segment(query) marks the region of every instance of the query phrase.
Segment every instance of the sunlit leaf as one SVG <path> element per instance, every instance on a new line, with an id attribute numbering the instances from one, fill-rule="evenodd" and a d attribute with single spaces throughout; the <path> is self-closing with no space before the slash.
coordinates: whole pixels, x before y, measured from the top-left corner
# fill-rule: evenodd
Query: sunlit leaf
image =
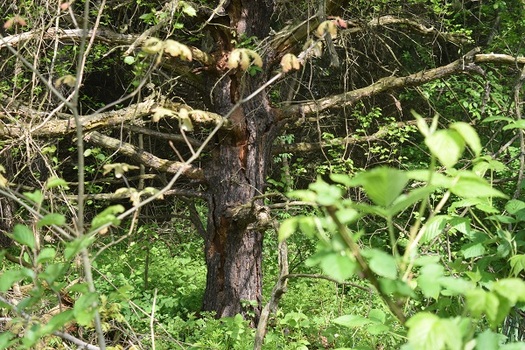
<path id="1" fill-rule="evenodd" d="M 402 171 L 397 169 L 386 167 L 379 167 L 368 171 L 360 173 L 352 179 L 352 185 L 358 185 L 362 186 L 367 194 L 374 203 L 381 206 L 386 207 L 390 206 L 394 201 L 403 191 L 408 181 L 407 175 Z"/>
<path id="2" fill-rule="evenodd" d="M 295 231 L 296 233 L 298 221 L 297 223 L 297 218 L 292 217 L 285 220 L 279 225 L 278 238 L 279 241 L 281 242 L 285 240 L 291 236 Z"/>
<path id="3" fill-rule="evenodd" d="M 480 140 L 478 135 L 474 128 L 470 125 L 464 122 L 457 122 L 450 125 L 450 128 L 456 130 L 462 137 L 466 143 L 474 153 L 478 157 L 482 148 Z"/>
<path id="4" fill-rule="evenodd" d="M 339 325 L 349 328 L 354 328 L 361 327 L 368 324 L 374 322 L 364 317 L 357 315 L 345 315 L 336 318 L 332 322 Z"/>
<path id="5" fill-rule="evenodd" d="M 371 249 L 367 250 L 363 250 L 362 253 L 363 256 L 369 259 L 369 266 L 372 271 L 378 275 L 386 278 L 393 279 L 397 278 L 397 264 L 395 258 L 391 255 L 385 252 L 378 249 Z"/>
<path id="6" fill-rule="evenodd" d="M 327 255 L 321 260 L 320 265 L 323 273 L 339 281 L 344 281 L 353 275 L 357 267 L 356 262 L 349 257 L 341 254 L 337 252 L 332 253 Z"/>
<path id="7" fill-rule="evenodd" d="M 418 287 L 420 288 L 422 292 L 425 297 L 430 298 L 438 299 L 441 291 L 441 284 L 436 282 L 443 276 L 444 270 L 443 266 L 436 264 L 429 264 L 422 267 L 417 278 Z"/>
<path id="8" fill-rule="evenodd" d="M 453 130 L 437 130 L 437 131 L 429 135 L 425 138 L 425 143 L 430 150 L 432 154 L 436 156 L 440 162 L 440 163 L 449 168 L 453 167 L 459 160 L 465 146 L 465 141 L 457 131 Z"/>

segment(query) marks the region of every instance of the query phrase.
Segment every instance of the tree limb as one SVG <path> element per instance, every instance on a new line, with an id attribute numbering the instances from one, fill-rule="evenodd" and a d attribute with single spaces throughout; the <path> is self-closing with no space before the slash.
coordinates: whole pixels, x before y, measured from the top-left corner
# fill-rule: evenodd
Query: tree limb
<path id="1" fill-rule="evenodd" d="M 130 144 L 94 131 L 84 135 L 84 141 L 91 143 L 104 148 L 114 150 L 133 159 L 133 160 L 146 166 L 157 170 L 163 172 L 174 174 L 183 169 L 183 175 L 191 179 L 202 181 L 204 181 L 204 177 L 203 170 L 181 162 L 171 161 L 160 158 L 150 153 L 140 149 Z"/>
<path id="2" fill-rule="evenodd" d="M 378 141 L 386 137 L 391 130 L 396 130 L 408 126 L 414 126 L 418 123 L 414 120 L 395 123 L 382 127 L 372 135 L 351 135 L 341 138 L 337 138 L 327 141 L 311 143 L 306 142 L 302 142 L 291 144 L 282 144 L 275 146 L 272 150 L 273 154 L 289 153 L 308 152 L 321 149 L 321 148 L 345 145 L 351 145 Z"/>
<path id="3" fill-rule="evenodd" d="M 63 42 L 75 42 L 80 40 L 83 36 L 83 29 L 62 29 L 50 28 L 43 32 L 40 30 L 34 30 L 4 37 L 0 36 L 0 49 L 18 44 L 35 38 L 47 40 L 59 40 Z M 87 33 L 86 37 L 94 37 L 96 41 L 113 45 L 131 45 L 130 48 L 134 48 L 144 40 L 147 39 L 147 36 L 142 37 L 141 35 L 129 34 L 121 34 L 108 29 L 98 29 L 96 30 L 90 29 Z M 188 46 L 192 52 L 193 59 L 207 66 L 213 65 L 215 61 L 213 57 L 207 53 L 195 47 Z M 127 50 L 127 55 L 131 54 L 131 50 Z"/>
<path id="4" fill-rule="evenodd" d="M 133 123 L 140 124 L 137 120 L 155 113 L 155 108 L 161 106 L 167 109 L 175 115 L 183 108 L 189 110 L 188 117 L 194 123 L 204 125 L 217 124 L 223 117 L 215 113 L 197 110 L 193 110 L 185 104 L 172 102 L 161 98 L 161 101 L 147 100 L 118 110 L 114 110 L 80 117 L 80 121 L 84 131 L 91 131 L 101 128 L 116 127 L 120 127 L 124 124 L 128 125 Z M 0 124 L 0 137 L 10 137 L 14 138 L 25 137 L 28 133 L 32 136 L 45 137 L 58 137 L 73 133 L 77 130 L 73 118 L 69 114 L 61 113 L 60 117 L 66 117 L 69 119 L 59 119 L 47 120 L 36 126 L 28 123 L 20 123 L 15 124 L 7 123 Z M 36 111 L 26 106 L 18 106 L 11 110 L 6 111 L 10 116 L 14 115 L 23 116 L 30 120 L 38 116 L 44 117 L 48 113 Z M 0 115 L 0 121 L 6 117 L 1 114 Z M 230 123 L 223 123 L 226 129 Z"/>
<path id="5" fill-rule="evenodd" d="M 394 77 L 392 76 L 379 79 L 378 81 L 368 86 L 337 95 L 327 97 L 301 104 L 293 104 L 284 110 L 284 120 L 288 116 L 295 118 L 305 115 L 315 114 L 328 109 L 338 109 L 351 106 L 357 102 L 363 99 L 392 89 L 418 86 L 434 80 L 444 78 L 456 74 L 473 72 L 478 74 L 482 74 L 482 70 L 474 64 L 475 56 L 479 49 L 475 49 L 459 59 L 447 65 L 432 69 L 422 71 L 402 77 Z"/>

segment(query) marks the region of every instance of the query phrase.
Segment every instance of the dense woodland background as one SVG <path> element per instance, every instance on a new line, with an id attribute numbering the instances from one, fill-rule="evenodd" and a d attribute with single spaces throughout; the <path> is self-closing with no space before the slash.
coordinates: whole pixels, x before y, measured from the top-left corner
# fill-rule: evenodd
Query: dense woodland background
<path id="1" fill-rule="evenodd" d="M 151 0 L 0 1 L 0 62 L 0 349 L 369 349 L 525 349 L 525 237 L 523 84 L 525 79 L 525 3 L 521 0 L 290 1 L 286 0 L 155 1 Z"/>

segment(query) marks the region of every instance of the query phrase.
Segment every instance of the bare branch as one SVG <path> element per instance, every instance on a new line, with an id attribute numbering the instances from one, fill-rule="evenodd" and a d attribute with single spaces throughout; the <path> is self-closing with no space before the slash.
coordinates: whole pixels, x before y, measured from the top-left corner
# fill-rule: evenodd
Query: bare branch
<path id="1" fill-rule="evenodd" d="M 363 99 L 392 89 L 418 86 L 434 80 L 444 78 L 456 74 L 473 72 L 478 74 L 482 73 L 481 69 L 473 63 L 475 59 L 475 54 L 480 49 L 477 49 L 470 52 L 461 58 L 447 65 L 432 69 L 422 71 L 402 77 L 385 77 L 368 86 L 350 91 L 342 94 L 331 96 L 302 104 L 292 104 L 285 110 L 284 115 L 296 117 L 318 113 L 331 108 L 336 108 L 338 109 L 350 106 Z"/>
<path id="2" fill-rule="evenodd" d="M 416 125 L 416 120 L 411 120 L 409 121 L 393 123 L 382 127 L 372 135 L 366 135 L 362 136 L 356 135 L 350 135 L 346 137 L 332 139 L 328 141 L 311 143 L 305 142 L 290 144 L 282 144 L 277 146 L 272 150 L 274 154 L 288 153 L 307 152 L 323 148 L 344 145 L 351 145 L 378 141 L 386 137 L 390 131 L 410 126 Z"/>
<path id="3" fill-rule="evenodd" d="M 121 127 L 123 123 L 127 125 L 135 123 L 138 119 L 154 114 L 154 108 L 161 105 L 166 107 L 175 114 L 182 108 L 190 110 L 189 117 L 193 123 L 205 125 L 216 124 L 223 119 L 220 115 L 211 112 L 199 111 L 193 112 L 190 106 L 180 103 L 176 103 L 169 101 L 164 102 L 160 101 L 148 100 L 120 109 L 92 115 L 81 116 L 79 119 L 84 131 L 92 131 L 100 128 L 115 127 Z M 69 114 L 61 113 L 60 117 L 68 117 L 68 119 L 60 119 L 50 120 L 36 126 L 24 123 L 13 124 L 7 123 L 0 124 L 0 136 L 16 138 L 26 136 L 28 132 L 33 136 L 46 137 L 57 137 L 76 132 L 76 125 L 73 119 Z M 15 115 L 23 116 L 29 119 L 34 118 L 37 116 L 45 117 L 46 112 L 40 112 L 24 106 L 20 106 L 8 112 L 10 116 Z M 223 125 L 228 128 L 229 123 L 225 122 Z M 5 116 L 0 114 L 0 122 Z"/>
<path id="4" fill-rule="evenodd" d="M 40 30 L 35 30 L 9 36 L 3 37 L 0 36 L 0 49 L 33 39 L 55 40 L 59 40 L 63 42 L 77 42 L 83 37 L 84 29 L 62 29 L 50 28 L 43 32 Z M 119 45 L 131 45 L 130 49 L 135 47 L 134 45 L 140 44 L 143 40 L 147 39 L 147 36 L 143 37 L 139 35 L 129 34 L 122 34 L 106 29 L 100 29 L 96 30 L 90 29 L 84 37 L 93 37 L 96 41 L 116 46 Z M 215 60 L 211 55 L 195 47 L 188 46 L 192 52 L 193 59 L 207 66 L 214 64 Z M 127 54 L 130 54 L 132 50 L 128 50 Z"/>
<path id="5" fill-rule="evenodd" d="M 174 174 L 182 170 L 183 175 L 189 178 L 197 180 L 204 181 L 204 177 L 203 170 L 181 162 L 171 161 L 160 158 L 152 154 L 138 148 L 130 144 L 94 131 L 86 134 L 84 137 L 84 141 L 109 149 L 114 150 L 133 159 L 133 160 L 146 166 L 164 172 Z"/>

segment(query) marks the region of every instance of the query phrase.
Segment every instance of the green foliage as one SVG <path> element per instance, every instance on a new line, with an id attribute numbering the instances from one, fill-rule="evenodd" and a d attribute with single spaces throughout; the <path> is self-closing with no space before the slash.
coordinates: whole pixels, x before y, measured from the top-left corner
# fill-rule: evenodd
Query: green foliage
<path id="1" fill-rule="evenodd" d="M 402 349 L 462 349 L 479 343 L 477 337 L 489 337 L 483 331 L 487 326 L 496 330 L 517 304 L 522 303 L 525 296 L 525 281 L 508 277 L 522 272 L 522 250 L 525 245 L 521 240 L 514 241 L 502 224 L 516 224 L 525 206 L 520 200 L 508 201 L 505 206 L 508 215 L 487 215 L 482 218 L 470 211 L 481 227 L 475 230 L 470 224 L 470 220 L 457 215 L 450 211 L 448 215 L 436 215 L 435 211 L 441 211 L 452 194 L 459 200 L 478 199 L 492 201 L 496 197 L 509 198 L 494 188 L 473 170 L 457 170 L 453 168 L 460 160 L 467 144 L 477 157 L 481 152 L 480 140 L 472 127 L 463 123 L 453 123 L 449 129 L 438 130 L 433 126 L 429 126 L 417 115 L 419 127 L 432 154 L 431 167 L 437 158 L 446 168 L 444 174 L 432 167 L 428 170 L 404 171 L 383 166 L 351 176 L 334 174 L 331 178 L 337 184 L 331 185 L 319 179 L 306 190 L 289 192 L 291 196 L 310 202 L 323 210 L 323 214 L 316 216 L 298 216 L 287 219 L 280 225 L 279 240 L 289 239 L 298 231 L 319 240 L 318 251 L 309 261 L 310 266 L 319 265 L 325 274 L 339 281 L 347 280 L 359 273 L 375 288 L 389 310 L 407 330 L 408 343 Z M 381 217 L 388 229 L 391 250 L 368 248 L 359 242 L 367 235 L 365 230 L 355 230 L 359 220 L 368 216 Z M 376 336 L 377 328 L 368 331 L 369 326 L 379 327 L 380 332 L 394 330 L 384 324 L 384 318 L 352 314 L 337 317 L 333 322 L 348 328 L 362 328 Z M 449 249 L 454 256 L 464 256 L 465 262 L 441 259 L 432 252 L 441 248 L 435 244 L 444 234 L 456 236 Z M 416 205 L 420 206 L 417 215 L 407 223 L 411 228 L 405 233 L 397 232 L 393 225 L 394 216 Z M 371 202 L 366 204 L 343 198 L 344 188 L 361 187 Z M 429 218 L 425 217 L 430 196 L 441 196 L 438 206 L 430 211 Z M 481 266 L 491 266 L 498 274 L 487 274 Z M 409 310 L 399 310 L 400 303 L 412 305 Z M 445 309 L 440 305 L 446 300 L 452 307 Z M 425 310 L 440 310 L 438 315 Z M 414 314 L 406 321 L 406 314 Z M 487 226 L 496 226 L 496 231 Z M 398 332 L 401 338 L 405 331 Z"/>

